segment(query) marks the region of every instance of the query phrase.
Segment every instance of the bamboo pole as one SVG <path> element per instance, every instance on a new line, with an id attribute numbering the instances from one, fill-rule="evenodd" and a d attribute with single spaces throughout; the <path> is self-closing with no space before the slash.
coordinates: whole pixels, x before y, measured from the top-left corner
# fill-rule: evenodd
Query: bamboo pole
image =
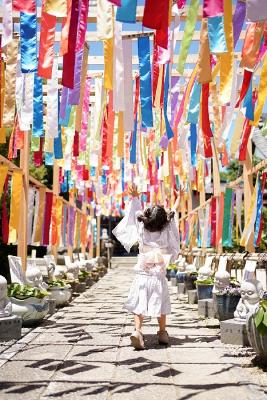
<path id="1" fill-rule="evenodd" d="M 23 271 L 26 271 L 27 265 L 27 246 L 28 240 L 27 236 L 28 216 L 28 202 L 29 180 L 29 154 L 30 136 L 30 132 L 25 132 L 24 137 L 24 146 L 20 153 L 20 167 L 23 172 L 23 192 L 21 198 L 20 217 L 20 221 L 18 233 L 18 238 L 17 255 L 21 258 L 22 266 Z M 9 167 L 10 169 L 12 163 L 8 162 Z M 11 168 L 14 170 L 15 168 Z"/>

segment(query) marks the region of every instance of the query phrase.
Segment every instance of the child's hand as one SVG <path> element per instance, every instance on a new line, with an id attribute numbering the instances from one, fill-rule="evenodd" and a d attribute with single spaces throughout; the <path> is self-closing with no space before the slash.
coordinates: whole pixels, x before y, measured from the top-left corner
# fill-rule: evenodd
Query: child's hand
<path id="1" fill-rule="evenodd" d="M 128 193 L 133 197 L 139 197 L 140 193 L 138 192 L 137 187 L 135 184 L 131 184 L 133 185 L 129 186 Z"/>

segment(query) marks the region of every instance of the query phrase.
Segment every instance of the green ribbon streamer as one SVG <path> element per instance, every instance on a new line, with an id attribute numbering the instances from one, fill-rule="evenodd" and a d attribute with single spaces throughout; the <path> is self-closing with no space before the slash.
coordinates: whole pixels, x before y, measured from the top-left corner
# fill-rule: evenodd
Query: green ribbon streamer
<path id="1" fill-rule="evenodd" d="M 232 201 L 232 190 L 231 188 L 227 188 L 225 192 L 224 207 L 223 229 L 222 236 L 222 245 L 226 247 L 232 247 L 232 230 L 231 221 Z"/>
<path id="2" fill-rule="evenodd" d="M 183 74 L 188 53 L 191 41 L 192 41 L 193 34 L 195 30 L 195 27 L 197 19 L 199 6 L 199 0 L 191 0 L 190 6 L 188 11 L 188 15 L 186 21 L 183 38 L 181 44 L 179 58 L 177 67 L 177 71 L 181 74 Z"/>

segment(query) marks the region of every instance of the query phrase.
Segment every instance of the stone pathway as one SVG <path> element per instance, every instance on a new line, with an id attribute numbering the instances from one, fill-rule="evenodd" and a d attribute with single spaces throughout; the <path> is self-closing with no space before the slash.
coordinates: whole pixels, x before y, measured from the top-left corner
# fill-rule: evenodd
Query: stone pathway
<path id="1" fill-rule="evenodd" d="M 40 400 L 63 399 L 122 400 L 144 399 L 193 400 L 238 400 L 266 400 L 267 396 L 262 389 L 251 380 L 251 374 L 240 367 L 240 359 L 234 356 L 227 346 L 222 345 L 218 338 L 218 331 L 205 326 L 204 322 L 198 320 L 195 306 L 190 306 L 182 302 L 178 302 L 174 288 L 171 288 L 172 294 L 173 314 L 169 320 L 169 333 L 171 337 L 171 346 L 167 348 L 158 345 L 156 339 L 157 324 L 155 320 L 147 320 L 144 329 L 147 350 L 135 351 L 129 345 L 129 335 L 132 330 L 131 317 L 122 311 L 122 304 L 127 293 L 133 275 L 130 267 L 124 266 L 110 271 L 99 283 L 76 299 L 67 307 L 59 311 L 41 326 L 29 332 L 19 342 L 0 353 L 0 399 Z"/>

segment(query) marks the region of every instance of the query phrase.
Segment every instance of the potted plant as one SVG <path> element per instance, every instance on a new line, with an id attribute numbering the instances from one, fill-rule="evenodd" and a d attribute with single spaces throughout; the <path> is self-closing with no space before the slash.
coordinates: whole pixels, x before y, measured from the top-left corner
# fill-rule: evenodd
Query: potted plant
<path id="1" fill-rule="evenodd" d="M 198 277 L 198 273 L 196 272 L 188 272 L 190 273 L 186 273 L 184 280 L 186 290 L 192 290 L 196 289 L 196 282 Z"/>
<path id="2" fill-rule="evenodd" d="M 210 299 L 214 296 L 212 296 L 212 291 L 214 283 L 214 281 L 213 277 L 212 277 L 201 280 L 199 279 L 198 279 L 195 281 L 197 289 L 198 299 L 199 300 L 206 299 Z"/>
<path id="3" fill-rule="evenodd" d="M 248 338 L 251 346 L 254 350 L 259 356 L 264 364 L 267 365 L 267 297 L 265 294 L 264 297 L 260 302 L 258 308 L 254 314 L 250 314 L 247 318 L 247 328 Z"/>
<path id="4" fill-rule="evenodd" d="M 49 292 L 36 288 L 34 288 L 28 285 L 22 285 L 18 283 L 12 283 L 8 285 L 8 295 L 12 303 L 12 313 L 21 317 L 24 325 L 29 325 L 33 324 L 42 319 L 48 314 L 49 310 L 49 306 L 48 302 Z"/>
<path id="5" fill-rule="evenodd" d="M 241 296 L 240 291 L 240 287 L 236 285 L 237 286 L 232 286 L 230 285 L 223 289 L 218 293 L 215 294 L 216 298 L 216 302 L 217 314 L 219 320 L 222 321 L 229 319 L 232 319 L 234 316 L 234 312 L 237 306 Z"/>
<path id="6" fill-rule="evenodd" d="M 86 271 L 86 270 L 83 270 L 79 271 L 79 273 L 78 278 L 80 282 L 86 282 L 87 277 L 89 276 L 89 272 Z"/>
<path id="7" fill-rule="evenodd" d="M 176 278 L 175 274 L 176 276 L 177 266 L 174 264 L 169 264 L 166 269 L 166 277 L 168 280 L 169 282 L 173 276 L 176 280 Z"/>
<path id="8" fill-rule="evenodd" d="M 66 304 L 70 301 L 72 294 L 71 285 L 67 284 L 66 281 L 58 279 L 53 279 L 55 280 L 49 281 L 47 282 L 48 286 L 48 290 L 51 294 L 52 300 L 53 298 L 56 302 L 56 306 L 62 306 Z"/>

